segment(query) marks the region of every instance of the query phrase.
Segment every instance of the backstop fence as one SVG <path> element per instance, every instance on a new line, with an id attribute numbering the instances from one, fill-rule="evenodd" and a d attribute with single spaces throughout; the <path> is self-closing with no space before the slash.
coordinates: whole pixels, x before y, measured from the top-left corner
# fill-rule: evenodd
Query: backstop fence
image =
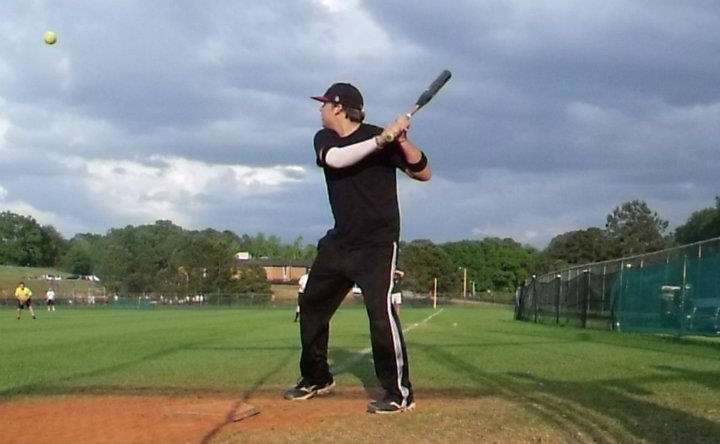
<path id="1" fill-rule="evenodd" d="M 518 289 L 516 297 L 516 319 L 533 321 L 538 323 L 641 332 L 665 333 L 677 335 L 720 335 L 720 237 L 705 241 L 642 255 L 578 266 L 528 279 Z"/>

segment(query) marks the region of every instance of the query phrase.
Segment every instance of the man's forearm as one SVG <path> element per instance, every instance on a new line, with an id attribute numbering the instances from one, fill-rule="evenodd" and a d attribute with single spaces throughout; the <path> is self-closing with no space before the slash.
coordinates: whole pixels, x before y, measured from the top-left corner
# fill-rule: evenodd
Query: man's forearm
<path id="1" fill-rule="evenodd" d="M 405 170 L 406 174 L 414 179 L 422 181 L 428 181 L 431 177 L 431 172 L 429 167 L 428 160 L 422 150 L 421 150 L 408 139 L 406 137 L 397 139 L 399 143 L 408 166 Z"/>
<path id="2" fill-rule="evenodd" d="M 376 137 L 340 148 L 338 147 L 332 147 L 327 150 L 324 161 L 326 165 L 335 168 L 344 168 L 355 164 L 379 148 L 379 147 Z"/>

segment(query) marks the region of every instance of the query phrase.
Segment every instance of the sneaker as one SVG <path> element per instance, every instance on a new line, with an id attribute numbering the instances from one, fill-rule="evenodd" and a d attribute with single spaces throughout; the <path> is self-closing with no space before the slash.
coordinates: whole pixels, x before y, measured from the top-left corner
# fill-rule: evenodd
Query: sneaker
<path id="1" fill-rule="evenodd" d="M 286 390 L 283 394 L 284 399 L 289 400 L 306 400 L 316 396 L 322 396 L 330 393 L 335 385 L 335 383 L 333 379 L 324 384 L 314 385 L 308 385 L 301 379 L 296 386 L 290 389 Z"/>
<path id="2" fill-rule="evenodd" d="M 413 410 L 415 407 L 415 403 L 411 398 L 408 402 L 400 403 L 386 399 L 383 400 L 373 401 L 368 404 L 367 410 L 369 413 L 382 414 L 389 414 L 400 413 Z"/>

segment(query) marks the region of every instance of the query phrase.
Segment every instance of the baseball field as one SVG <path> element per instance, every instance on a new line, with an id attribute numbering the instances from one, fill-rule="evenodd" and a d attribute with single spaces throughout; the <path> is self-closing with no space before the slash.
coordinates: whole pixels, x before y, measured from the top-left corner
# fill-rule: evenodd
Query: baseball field
<path id="1" fill-rule="evenodd" d="M 341 306 L 332 323 L 330 354 L 338 385 L 334 394 L 306 401 L 284 401 L 280 393 L 298 378 L 299 338 L 292 305 L 282 307 L 221 309 L 204 307 L 126 309 L 61 307 L 54 313 L 37 306 L 38 320 L 32 320 L 25 311 L 19 321 L 12 306 L 0 309 L 0 411 L 3 422 L 0 443 L 229 443 L 357 443 L 362 442 L 479 443 L 717 443 L 720 430 L 720 342 L 712 339 L 650 336 L 543 326 L 514 321 L 511 308 L 490 305 L 402 308 L 401 317 L 409 350 L 411 375 L 418 405 L 413 412 L 381 416 L 365 413 L 366 403 L 379 394 L 370 357 L 367 318 L 361 305 Z"/>

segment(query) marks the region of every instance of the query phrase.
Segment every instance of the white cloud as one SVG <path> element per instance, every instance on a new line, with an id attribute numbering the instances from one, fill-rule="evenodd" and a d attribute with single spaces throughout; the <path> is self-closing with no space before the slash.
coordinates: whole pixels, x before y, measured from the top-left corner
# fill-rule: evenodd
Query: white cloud
<path id="1" fill-rule="evenodd" d="M 93 205 L 100 211 L 109 212 L 122 220 L 145 221 L 159 219 L 168 219 L 180 224 L 194 225 L 194 221 L 200 217 L 199 213 L 212 211 L 212 207 L 222 201 L 236 202 L 241 206 L 244 199 L 261 196 L 268 199 L 281 194 L 286 188 L 303 181 L 306 174 L 305 168 L 297 166 L 251 167 L 239 165 L 226 165 L 212 164 L 180 158 L 154 155 L 145 163 L 127 160 L 74 158 L 61 160 L 76 176 L 87 190 Z"/>
<path id="2" fill-rule="evenodd" d="M 415 50 L 409 41 L 394 42 L 383 27 L 366 11 L 359 0 L 348 0 L 344 1 L 330 0 L 316 0 L 317 3 L 324 7 L 325 13 L 315 25 L 321 28 L 320 32 L 334 57 L 343 62 L 352 60 L 357 61 L 361 58 L 369 60 L 391 57 L 405 56 L 409 52 Z M 402 45 L 403 51 L 399 55 L 397 49 Z"/>
<path id="3" fill-rule="evenodd" d="M 11 122 L 1 116 L 0 117 L 0 149 L 7 147 L 6 135 L 11 126 Z M 0 101 L 0 107 L 2 107 L 2 101 Z"/>

